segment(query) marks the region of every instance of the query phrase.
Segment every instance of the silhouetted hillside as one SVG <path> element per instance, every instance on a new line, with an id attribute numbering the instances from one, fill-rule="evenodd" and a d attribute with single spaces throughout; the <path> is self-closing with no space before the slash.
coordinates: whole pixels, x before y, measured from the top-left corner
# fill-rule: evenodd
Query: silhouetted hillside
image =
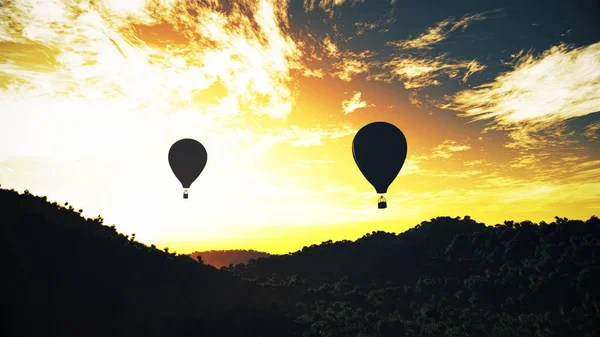
<path id="1" fill-rule="evenodd" d="M 468 218 L 462 220 L 457 218 L 441 217 L 428 222 L 423 222 L 415 227 L 398 235 L 381 231 L 367 234 L 354 242 L 346 240 L 337 242 L 327 241 L 319 245 L 313 245 L 291 254 L 258 259 L 250 264 L 251 268 L 240 266 L 235 268 L 237 274 L 249 279 L 262 281 L 261 276 L 271 277 L 273 273 L 281 277 L 288 277 L 296 274 L 306 278 L 307 284 L 318 285 L 328 282 L 336 282 L 342 277 L 347 277 L 350 281 L 359 283 L 386 282 L 392 279 L 398 282 L 413 284 L 424 271 L 428 271 L 442 259 L 445 259 L 444 250 L 457 234 L 468 235 L 485 230 L 485 225 Z M 390 263 L 403 268 L 389 268 Z"/>
<path id="2" fill-rule="evenodd" d="M 527 221 L 519 223 L 511 221 L 488 227 L 469 218 L 438 217 L 398 235 L 384 232 L 373 232 L 356 241 L 324 242 L 287 255 L 259 259 L 248 264 L 223 269 L 250 280 L 277 288 L 292 288 L 303 294 L 303 302 L 297 306 L 297 321 L 307 326 L 303 336 L 321 336 L 325 328 L 327 336 L 476 336 L 494 337 L 513 336 L 600 336 L 600 220 L 595 216 L 586 221 L 557 218 L 555 222 L 537 224 Z"/>
<path id="3" fill-rule="evenodd" d="M 67 203 L 63 206 L 25 192 L 21 195 L 14 191 L 0 190 L 1 217 L 3 230 L 2 255 L 6 260 L 4 277 L 9 283 L 9 299 L 5 303 L 12 315 L 7 336 L 34 336 L 38 335 L 75 336 L 277 336 L 286 335 L 291 322 L 281 314 L 277 301 L 282 302 L 285 298 L 223 272 L 193 260 L 188 255 L 178 255 L 136 242 L 135 238 L 117 233 L 114 227 L 104 226 L 102 218 L 84 219 Z"/>
<path id="4" fill-rule="evenodd" d="M 203 262 L 218 268 L 225 266 L 236 265 L 242 263 L 248 263 L 248 260 L 272 256 L 270 254 L 253 250 L 210 250 L 212 251 L 194 252 L 188 255 L 193 259 L 197 259 L 199 255 Z"/>
<path id="5" fill-rule="evenodd" d="M 426 221 L 401 234 L 374 232 L 355 241 L 325 242 L 288 254 L 255 259 L 219 270 L 190 258 L 142 244 L 103 224 L 103 218 L 85 219 L 68 204 L 48 203 L 46 198 L 0 189 L 0 218 L 3 230 L 2 243 L 8 320 L 6 336 L 163 336 L 392 337 L 410 336 L 414 337 L 465 336 L 500 337 L 600 336 L 600 220 L 595 216 L 585 221 L 557 218 L 553 223 L 507 222 L 490 227 L 469 218 L 440 217 Z"/>

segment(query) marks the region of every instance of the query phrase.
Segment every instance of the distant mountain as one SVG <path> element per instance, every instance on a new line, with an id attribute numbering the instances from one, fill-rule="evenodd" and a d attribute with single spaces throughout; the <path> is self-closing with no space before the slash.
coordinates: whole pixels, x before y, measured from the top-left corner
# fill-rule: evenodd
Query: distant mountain
<path id="1" fill-rule="evenodd" d="M 532 337 L 568 336 L 600 337 L 600 220 L 595 215 L 584 221 L 557 217 L 552 223 L 513 222 L 487 226 L 468 217 L 439 217 L 426 221 L 403 233 L 372 232 L 355 241 L 325 242 L 288 254 L 249 258 L 247 263 L 234 263 L 261 252 L 247 251 L 217 252 L 216 256 L 227 256 L 230 263 L 219 270 L 194 259 L 142 244 L 104 224 L 101 216 L 86 220 L 70 205 L 47 202 L 46 197 L 0 189 L 1 258 L 3 263 L 4 304 L 7 309 L 3 336 L 101 336 L 190 337 L 194 336 L 245 337 L 437 337 L 441 336 Z"/>
<path id="2" fill-rule="evenodd" d="M 242 263 L 248 263 L 249 260 L 254 259 L 271 257 L 272 255 L 268 253 L 252 250 L 210 250 L 212 251 L 194 252 L 188 255 L 196 260 L 200 255 L 203 262 L 218 268 L 232 264 L 235 265 Z"/>

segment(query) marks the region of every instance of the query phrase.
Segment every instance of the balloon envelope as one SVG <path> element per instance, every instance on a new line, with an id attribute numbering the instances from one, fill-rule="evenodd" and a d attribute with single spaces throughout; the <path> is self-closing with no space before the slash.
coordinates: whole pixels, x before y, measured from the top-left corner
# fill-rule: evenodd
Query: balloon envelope
<path id="1" fill-rule="evenodd" d="M 168 158 L 171 169 L 184 188 L 190 188 L 191 184 L 196 180 L 205 167 L 207 162 L 207 151 L 201 143 L 192 139 L 181 139 L 172 145 L 169 151 Z"/>
<path id="2" fill-rule="evenodd" d="M 394 180 L 398 174 L 404 163 L 407 155 L 407 144 L 406 139 L 402 131 L 392 124 L 385 122 L 374 122 L 365 126 L 358 131 L 354 138 L 352 146 L 354 160 L 362 173 L 371 184 L 376 189 L 377 193 L 386 193 L 389 186 Z"/>

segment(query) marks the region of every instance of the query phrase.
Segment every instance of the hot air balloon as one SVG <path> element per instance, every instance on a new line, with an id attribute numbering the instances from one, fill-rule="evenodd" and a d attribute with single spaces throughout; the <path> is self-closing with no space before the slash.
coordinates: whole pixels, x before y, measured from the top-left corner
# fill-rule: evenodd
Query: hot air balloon
<path id="1" fill-rule="evenodd" d="M 183 198 L 188 199 L 188 190 L 193 182 L 197 179 L 205 167 L 207 162 L 207 152 L 204 146 L 199 142 L 193 139 L 186 138 L 175 142 L 171 147 L 168 154 L 168 158 L 171 169 L 177 178 L 181 183 L 184 190 Z"/>
<path id="2" fill-rule="evenodd" d="M 388 188 L 395 179 L 404 164 L 407 154 L 407 144 L 405 136 L 400 129 L 389 123 L 380 121 L 371 123 L 361 128 L 354 137 L 352 145 L 352 150 L 354 159 L 358 167 L 364 176 L 375 189 L 377 193 L 382 194 L 387 193 Z M 381 195 L 378 202 L 378 208 L 387 208 L 387 203 L 385 197 Z"/>

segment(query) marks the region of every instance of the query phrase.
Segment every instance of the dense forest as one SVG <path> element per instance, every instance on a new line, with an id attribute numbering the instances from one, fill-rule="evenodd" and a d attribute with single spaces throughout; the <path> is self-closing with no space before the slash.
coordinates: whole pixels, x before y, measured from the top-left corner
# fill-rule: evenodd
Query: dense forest
<path id="1" fill-rule="evenodd" d="M 8 313 L 5 336 L 213 336 L 296 337 L 463 336 L 501 337 L 600 336 L 600 220 L 595 215 L 584 221 L 557 217 L 552 223 L 513 222 L 487 226 L 468 217 L 440 217 L 426 221 L 403 233 L 372 232 L 355 241 L 322 242 L 293 253 L 251 259 L 245 264 L 229 265 L 218 269 L 191 257 L 137 242 L 134 237 L 118 233 L 114 226 L 106 226 L 101 216 L 86 220 L 72 205 L 50 202 L 44 197 L 0 189 L 4 278 L 9 282 L 4 301 Z"/>
<path id="2" fill-rule="evenodd" d="M 271 254 L 253 250 L 246 250 L 237 249 L 233 250 L 215 250 L 196 252 L 189 254 L 192 259 L 198 259 L 199 256 L 204 263 L 219 268 L 226 266 L 248 263 L 249 260 L 272 256 Z"/>

